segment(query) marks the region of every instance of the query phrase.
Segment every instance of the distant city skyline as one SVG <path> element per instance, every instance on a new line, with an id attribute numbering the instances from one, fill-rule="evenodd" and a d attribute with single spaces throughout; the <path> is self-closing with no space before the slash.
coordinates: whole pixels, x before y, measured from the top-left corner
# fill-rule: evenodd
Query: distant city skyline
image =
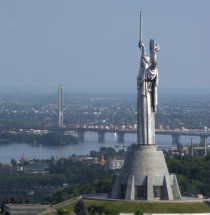
<path id="1" fill-rule="evenodd" d="M 61 82 L 67 90 L 109 92 L 136 92 L 136 78 L 139 70 L 140 52 L 138 47 L 139 33 L 139 11 L 143 12 L 143 41 L 149 54 L 148 46 L 150 38 L 154 38 L 160 45 L 160 50 L 158 54 L 158 64 L 160 79 L 160 91 L 180 91 L 184 89 L 183 93 L 194 91 L 208 93 L 210 89 L 210 73 L 206 67 L 210 61 L 209 51 L 210 47 L 210 31 L 208 27 L 210 18 L 209 8 L 210 4 L 209 0 L 175 1 L 142 1 L 136 0 L 129 2 L 124 0 L 108 1 L 100 1 L 96 0 L 90 1 L 61 1 L 52 0 L 40 1 L 13 0 L 0 2 L 0 69 L 1 73 L 0 88 L 5 86 L 28 87 L 41 87 L 48 86 L 56 89 Z"/>

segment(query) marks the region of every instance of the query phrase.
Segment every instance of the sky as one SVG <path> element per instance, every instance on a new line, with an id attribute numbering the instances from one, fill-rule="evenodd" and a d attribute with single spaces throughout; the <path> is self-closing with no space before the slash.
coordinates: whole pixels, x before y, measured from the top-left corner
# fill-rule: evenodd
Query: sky
<path id="1" fill-rule="evenodd" d="M 210 71 L 209 67 L 210 61 L 210 0 L 144 0 L 102 0 L 30 0 L 0 0 L 0 86 L 47 87 L 57 87 L 60 83 L 70 90 L 117 91 L 121 92 L 136 91 L 136 78 L 138 74 L 141 53 L 138 47 L 139 35 L 139 14 L 142 10 L 143 18 L 143 41 L 148 51 L 149 39 L 155 39 L 160 46 L 158 54 L 159 84 L 159 89 L 165 91 L 170 89 L 181 91 L 189 90 L 197 91 L 201 90 L 210 92 Z"/>

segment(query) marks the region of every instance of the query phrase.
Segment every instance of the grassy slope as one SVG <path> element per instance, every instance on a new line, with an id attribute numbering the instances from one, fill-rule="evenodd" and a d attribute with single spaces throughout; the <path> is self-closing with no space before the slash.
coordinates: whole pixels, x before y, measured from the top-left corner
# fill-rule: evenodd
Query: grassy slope
<path id="1" fill-rule="evenodd" d="M 83 201 L 87 207 L 93 204 L 103 206 L 107 208 L 116 210 L 120 212 L 135 212 L 138 210 L 145 213 L 199 213 L 210 212 L 210 207 L 206 204 L 201 202 L 189 203 L 160 203 L 156 202 L 152 203 L 136 202 L 124 202 L 104 201 L 83 200 Z M 76 202 L 73 203 L 62 207 L 60 208 L 64 208 L 68 211 L 74 211 L 74 207 L 76 203 Z"/>

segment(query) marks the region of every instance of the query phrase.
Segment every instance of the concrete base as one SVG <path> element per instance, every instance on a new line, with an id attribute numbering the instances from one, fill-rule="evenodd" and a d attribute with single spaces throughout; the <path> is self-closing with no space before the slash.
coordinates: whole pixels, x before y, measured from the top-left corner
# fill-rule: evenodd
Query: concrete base
<path id="1" fill-rule="evenodd" d="M 122 169 L 120 174 L 115 175 L 111 189 L 109 193 L 108 198 L 116 199 L 135 200 L 169 200 L 180 199 L 181 197 L 177 180 L 175 175 L 168 173 L 168 169 L 166 165 L 165 159 L 162 151 L 157 151 L 157 145 L 139 145 L 137 149 L 127 152 L 126 158 Z"/>

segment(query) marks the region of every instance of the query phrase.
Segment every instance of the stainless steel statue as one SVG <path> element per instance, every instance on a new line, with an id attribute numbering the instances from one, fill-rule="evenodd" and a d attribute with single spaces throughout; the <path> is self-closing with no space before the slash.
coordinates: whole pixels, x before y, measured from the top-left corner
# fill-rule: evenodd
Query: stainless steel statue
<path id="1" fill-rule="evenodd" d="M 137 121 L 138 125 L 137 138 L 138 144 L 151 145 L 155 144 L 155 114 L 157 106 L 158 101 L 157 96 L 158 78 L 157 61 L 157 53 L 159 50 L 159 46 L 152 38 L 150 41 L 150 56 L 146 56 L 146 49 L 142 41 L 141 16 L 140 17 L 140 38 L 139 47 L 141 50 L 141 55 L 140 68 L 139 73 L 137 79 L 137 85 L 138 91 L 137 106 L 138 110 Z"/>
<path id="2" fill-rule="evenodd" d="M 138 94 L 137 116 L 138 126 L 138 147 L 134 147 L 133 149 L 127 151 L 125 160 L 121 171 L 119 174 L 115 174 L 111 189 L 108 195 L 108 198 L 113 199 L 138 200 L 147 200 L 151 201 L 156 200 L 172 200 L 181 199 L 181 195 L 176 177 L 174 174 L 169 174 L 163 153 L 161 150 L 157 150 L 157 146 L 155 143 L 155 115 L 157 104 L 158 71 L 157 68 L 157 54 L 159 47 L 154 40 L 150 40 L 150 56 L 146 55 L 145 47 L 142 41 L 142 36 L 140 36 L 139 46 L 141 50 L 140 72 L 137 78 Z"/>

